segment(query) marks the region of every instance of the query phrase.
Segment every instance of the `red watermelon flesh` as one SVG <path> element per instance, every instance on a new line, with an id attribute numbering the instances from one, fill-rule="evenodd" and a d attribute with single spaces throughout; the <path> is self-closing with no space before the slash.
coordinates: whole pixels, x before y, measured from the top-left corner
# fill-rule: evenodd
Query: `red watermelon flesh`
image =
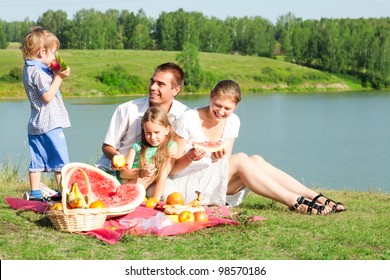
<path id="1" fill-rule="evenodd" d="M 218 141 L 211 141 L 197 142 L 193 142 L 193 144 L 192 144 L 195 149 L 201 149 L 207 152 L 212 153 L 221 150 L 226 147 L 229 143 L 228 139 L 223 141 L 221 140 Z"/>
<path id="2" fill-rule="evenodd" d="M 104 203 L 108 209 L 108 217 L 110 213 L 114 214 L 129 212 L 133 210 L 143 202 L 145 195 L 145 187 L 141 184 L 131 184 L 120 185 L 120 182 L 113 176 L 93 166 L 81 163 L 69 163 L 62 169 L 62 180 L 63 186 L 69 191 L 73 183 L 77 182 L 79 186 L 79 190 L 85 195 L 88 193 L 87 186 L 84 176 L 79 169 L 83 170 L 86 174 L 90 183 L 91 187 L 92 196 L 91 200 L 94 201 L 98 199 Z M 67 174 L 71 171 L 73 172 L 68 179 Z"/>

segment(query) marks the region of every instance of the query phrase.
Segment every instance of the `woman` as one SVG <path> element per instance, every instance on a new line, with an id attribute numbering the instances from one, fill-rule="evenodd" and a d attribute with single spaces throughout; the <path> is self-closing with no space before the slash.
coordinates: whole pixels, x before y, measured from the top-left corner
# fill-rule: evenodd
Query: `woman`
<path id="1" fill-rule="evenodd" d="M 178 158 L 171 173 L 172 178 L 178 191 L 186 197 L 186 201 L 191 201 L 195 196 L 195 190 L 201 191 L 201 204 L 226 205 L 226 195 L 237 195 L 241 193 L 239 200 L 246 188 L 257 194 L 277 201 L 286 205 L 292 210 L 304 213 L 324 214 L 346 210 L 343 205 L 327 198 L 306 187 L 289 175 L 273 166 L 257 155 L 249 156 L 243 153 L 232 155 L 232 151 L 235 140 L 238 136 L 240 121 L 234 111 L 241 99 L 241 90 L 236 82 L 229 80 L 225 80 L 218 83 L 210 94 L 210 105 L 185 112 L 178 121 L 176 128 L 178 151 Z M 196 143 L 206 141 L 224 141 L 224 147 L 218 151 L 208 153 L 203 149 L 191 147 Z"/>

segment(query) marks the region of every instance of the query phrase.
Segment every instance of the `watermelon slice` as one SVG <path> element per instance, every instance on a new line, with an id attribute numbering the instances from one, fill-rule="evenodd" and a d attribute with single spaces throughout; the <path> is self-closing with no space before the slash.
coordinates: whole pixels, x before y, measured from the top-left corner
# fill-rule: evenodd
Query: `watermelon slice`
<path id="1" fill-rule="evenodd" d="M 120 183 L 114 176 L 110 175 L 98 168 L 84 163 L 73 162 L 64 166 L 61 172 L 62 179 L 61 183 L 64 191 L 69 192 L 73 183 L 77 182 L 79 186 L 79 190 L 85 195 L 88 193 L 87 184 L 83 175 L 78 169 L 80 169 L 84 171 L 88 177 L 91 187 L 91 202 L 92 202 L 98 199 L 102 201 L 108 209 L 107 216 L 112 217 L 126 214 L 131 212 L 143 202 L 145 195 L 145 187 L 141 184 L 135 184 L 131 183 L 122 185 Z"/>
<path id="2" fill-rule="evenodd" d="M 211 141 L 197 142 L 193 142 L 192 144 L 195 149 L 201 149 L 207 152 L 212 153 L 221 150 L 226 147 L 229 143 L 228 139 L 223 141 L 221 140 L 217 141 Z"/>

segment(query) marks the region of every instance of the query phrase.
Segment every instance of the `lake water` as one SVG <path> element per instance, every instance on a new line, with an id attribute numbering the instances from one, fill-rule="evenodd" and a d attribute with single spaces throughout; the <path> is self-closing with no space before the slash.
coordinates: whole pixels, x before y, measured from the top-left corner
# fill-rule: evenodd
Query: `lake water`
<path id="1" fill-rule="evenodd" d="M 245 94 L 236 111 L 241 119 L 240 135 L 236 142 L 234 152 L 242 151 L 248 154 L 258 154 L 274 165 L 285 171 L 309 187 L 317 186 L 330 189 L 352 189 L 364 191 L 368 190 L 390 192 L 390 108 L 390 92 L 372 93 L 358 93 L 300 94 L 269 94 L 259 95 Z M 65 130 L 71 160 L 93 164 L 101 154 L 101 147 L 111 116 L 118 104 L 125 102 L 130 98 L 119 97 L 115 98 L 74 98 L 64 100 L 73 124 L 71 128 Z M 30 113 L 28 100 L 21 101 L 0 101 L 0 114 L 3 121 L 0 126 L 3 136 L 0 141 L 0 156 L 2 163 L 11 163 L 25 166 L 27 172 L 29 157 L 27 146 L 27 124 Z M 208 96 L 191 96 L 178 98 L 190 107 L 202 106 L 208 104 Z"/>

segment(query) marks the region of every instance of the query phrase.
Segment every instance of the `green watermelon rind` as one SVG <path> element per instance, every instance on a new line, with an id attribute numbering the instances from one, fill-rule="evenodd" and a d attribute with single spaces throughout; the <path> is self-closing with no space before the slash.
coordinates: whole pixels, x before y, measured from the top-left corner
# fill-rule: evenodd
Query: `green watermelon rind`
<path id="1" fill-rule="evenodd" d="M 130 202 L 126 204 L 123 204 L 118 206 L 106 204 L 107 210 L 107 216 L 112 217 L 126 214 L 132 212 L 135 208 L 139 206 L 143 203 L 146 192 L 144 186 L 141 184 L 129 184 L 123 185 L 113 176 L 94 166 L 87 164 L 79 162 L 73 162 L 67 164 L 62 168 L 61 173 L 61 181 L 63 192 L 69 192 L 71 186 L 72 185 L 68 183 L 72 180 L 68 180 L 66 175 L 74 168 L 80 168 L 86 172 L 89 177 L 92 177 L 91 174 L 95 173 L 100 176 L 102 176 L 107 180 L 102 183 L 106 184 L 109 183 L 108 188 L 104 189 L 105 185 L 100 190 L 108 190 L 114 193 L 120 187 L 134 187 L 137 191 L 136 197 Z M 96 185 L 97 181 L 90 178 L 89 179 L 91 185 L 92 193 L 92 201 L 99 199 L 105 200 L 109 199 L 107 193 L 102 195 L 95 192 L 99 189 Z M 80 191 L 85 195 L 87 193 L 85 186 L 83 190 L 82 182 L 79 182 Z"/>

